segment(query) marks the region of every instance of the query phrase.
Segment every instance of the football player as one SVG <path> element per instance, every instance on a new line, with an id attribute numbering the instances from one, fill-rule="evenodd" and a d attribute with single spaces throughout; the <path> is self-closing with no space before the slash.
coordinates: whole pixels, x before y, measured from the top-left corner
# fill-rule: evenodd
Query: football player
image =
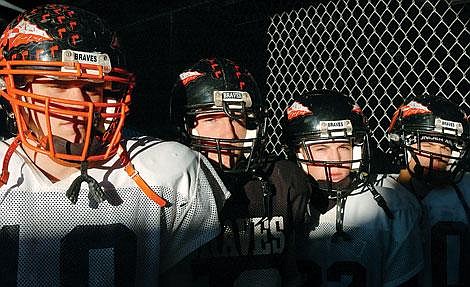
<path id="1" fill-rule="evenodd" d="M 306 236 L 298 244 L 299 268 L 304 272 L 305 286 L 396 286 L 413 282 L 423 267 L 423 263 L 419 225 L 421 214 L 417 200 L 404 190 L 398 191 L 373 186 L 374 177 L 370 171 L 370 139 L 367 122 L 360 107 L 349 97 L 338 92 L 329 90 L 316 90 L 295 97 L 293 102 L 286 111 L 284 126 L 285 137 L 291 154 L 303 168 L 329 196 L 328 211 L 320 216 L 318 225 L 311 228 Z"/>
<path id="2" fill-rule="evenodd" d="M 470 277 L 467 271 L 470 267 L 470 259 L 468 249 L 470 245 L 470 176 L 464 169 L 469 156 L 470 132 L 468 118 L 460 108 L 449 100 L 441 96 L 420 95 L 409 99 L 394 113 L 388 132 L 393 154 L 396 158 L 396 162 L 402 164 L 399 174 L 389 176 L 381 183 L 385 186 L 394 187 L 398 185 L 406 187 L 410 191 L 420 200 L 426 210 L 429 235 L 425 248 L 426 256 L 429 260 L 426 265 L 428 273 L 432 274 L 432 281 L 434 286 L 470 286 Z"/>
<path id="3" fill-rule="evenodd" d="M 9 102 L 16 118 L 18 136 L 0 142 L 0 157 L 3 162 L 0 181 L 0 286 L 158 286 L 159 276 L 179 267 L 179 263 L 190 253 L 220 233 L 216 200 L 223 201 L 225 189 L 209 163 L 203 156 L 176 142 L 164 142 L 148 137 L 121 140 L 121 131 L 128 113 L 134 78 L 125 68 L 117 37 L 99 17 L 82 9 L 64 5 L 50 4 L 37 7 L 21 14 L 7 26 L 0 39 L 0 94 Z"/>
<path id="4" fill-rule="evenodd" d="M 217 238 L 198 251 L 193 261 L 193 277 L 203 286 L 277 286 L 294 284 L 298 274 L 295 266 L 294 237 L 296 227 L 301 227 L 310 216 L 309 207 L 321 205 L 321 200 L 311 199 L 312 189 L 311 184 L 300 168 L 293 163 L 285 160 L 270 161 L 265 151 L 266 139 L 266 104 L 253 77 L 243 66 L 224 58 L 210 58 L 201 60 L 180 74 L 174 88 L 171 107 L 173 121 L 177 124 L 181 140 L 190 147 L 206 155 L 219 173 L 231 195 L 222 209 L 221 214 L 224 230 Z"/>

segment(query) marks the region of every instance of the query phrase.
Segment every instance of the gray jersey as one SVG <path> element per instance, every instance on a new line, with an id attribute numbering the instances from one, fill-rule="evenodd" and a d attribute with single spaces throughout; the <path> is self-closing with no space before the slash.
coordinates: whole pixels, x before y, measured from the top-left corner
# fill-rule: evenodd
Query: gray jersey
<path id="1" fill-rule="evenodd" d="M 204 157 L 180 144 L 172 142 L 159 142 L 146 137 L 126 142 L 133 164 L 152 189 L 171 203 L 171 207 L 161 208 L 147 197 L 121 167 L 117 155 L 101 167 L 89 169 L 88 173 L 100 183 L 106 194 L 108 200 L 98 204 L 88 198 L 87 184 L 83 184 L 77 204 L 73 204 L 66 198 L 65 191 L 80 173 L 76 173 L 54 184 L 18 149 L 12 156 L 9 167 L 10 175 L 8 183 L 0 189 L 0 286 L 158 286 L 158 274 L 169 269 L 190 253 L 216 236 L 220 231 L 217 212 L 217 206 L 222 204 L 227 192 L 221 185 L 211 166 Z M 2 142 L 0 146 L 0 154 L 2 159 L 8 145 Z"/>
<path id="2" fill-rule="evenodd" d="M 470 229 L 468 219 L 464 205 L 470 206 L 470 174 L 466 173 L 463 178 L 457 185 L 461 198 L 457 191 L 451 186 L 440 187 L 430 190 L 422 200 L 422 203 L 426 210 L 427 220 L 427 236 L 425 245 L 427 273 L 432 273 L 432 281 L 439 286 L 465 284 L 465 273 L 470 267 L 464 264 L 470 260 L 465 250 L 470 244 Z M 384 185 L 391 187 L 401 185 L 396 181 L 397 175 L 391 175 L 384 180 Z M 426 282 L 430 282 L 430 278 L 426 277 Z"/>
<path id="3" fill-rule="evenodd" d="M 303 250 L 300 251 L 302 269 L 309 269 L 311 273 L 310 278 L 321 277 L 322 286 L 349 286 L 353 281 L 355 286 L 396 286 L 407 281 L 417 274 L 423 267 L 423 261 L 419 228 L 420 215 L 418 202 L 407 192 L 398 192 L 385 188 L 377 187 L 378 192 L 383 196 L 394 216 L 393 220 L 388 218 L 382 208 L 378 206 L 372 195 L 369 191 L 349 196 L 346 202 L 344 218 L 344 229 L 351 237 L 350 242 L 340 239 L 336 242 L 332 242 L 332 237 L 336 230 L 336 208 L 331 209 L 320 217 L 318 226 L 311 231 L 307 243 L 302 246 Z"/>

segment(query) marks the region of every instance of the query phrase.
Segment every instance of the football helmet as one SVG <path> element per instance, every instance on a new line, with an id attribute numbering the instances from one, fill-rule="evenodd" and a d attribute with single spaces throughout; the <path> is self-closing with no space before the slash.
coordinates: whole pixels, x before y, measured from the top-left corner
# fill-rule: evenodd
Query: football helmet
<path id="1" fill-rule="evenodd" d="M 470 129 L 468 119 L 463 111 L 455 104 L 441 96 L 420 95 L 409 99 L 395 111 L 388 131 L 388 135 L 392 152 L 397 158 L 403 168 L 407 168 L 410 174 L 431 184 L 458 182 L 462 177 L 465 171 L 465 162 L 469 152 Z M 423 146 L 429 142 L 441 144 L 446 147 L 447 152 L 433 150 Z M 410 167 L 409 163 L 413 159 L 415 163 L 415 167 Z M 436 166 L 439 162 L 444 163 L 445 168 Z"/>
<path id="2" fill-rule="evenodd" d="M 252 76 L 245 68 L 230 60 L 223 58 L 212 58 L 201 60 L 187 70 L 180 74 L 172 92 L 171 107 L 171 120 L 177 127 L 180 139 L 184 143 L 204 154 L 216 153 L 218 159 L 216 164 L 222 171 L 232 173 L 246 172 L 259 166 L 264 159 L 263 153 L 266 131 L 265 103 L 262 98 L 257 84 Z M 245 137 L 231 139 L 200 136 L 195 128 L 195 121 L 199 114 L 223 113 L 232 120 L 238 120 L 243 119 L 247 131 Z M 229 167 L 222 165 L 222 155 L 236 157 L 234 164 Z"/>
<path id="3" fill-rule="evenodd" d="M 291 155 L 295 154 L 296 160 L 307 173 L 309 166 L 324 168 L 325 180 L 316 179 L 321 189 L 325 190 L 331 199 L 342 195 L 347 196 L 352 191 L 364 185 L 367 181 L 370 169 L 369 164 L 370 151 L 369 144 L 369 134 L 367 122 L 360 107 L 351 98 L 336 91 L 324 90 L 317 90 L 294 97 L 293 103 L 287 108 L 284 118 L 284 133 L 283 137 Z M 352 159 L 327 160 L 318 158 L 310 147 L 315 144 L 329 144 L 342 142 L 349 143 L 352 149 Z M 333 168 L 340 169 L 349 169 L 349 175 L 340 180 L 334 180 Z"/>
<path id="4" fill-rule="evenodd" d="M 114 155 L 117 151 L 125 118 L 129 109 L 130 97 L 134 84 L 134 76 L 126 71 L 116 35 L 95 15 L 82 9 L 65 5 L 49 4 L 37 7 L 20 15 L 7 26 L 0 39 L 0 94 L 10 103 L 17 122 L 18 136 L 23 144 L 34 151 L 45 154 L 55 160 L 64 160 L 70 162 L 78 162 L 104 160 Z M 103 100 L 96 102 L 64 99 L 32 92 L 31 83 L 38 78 L 43 78 L 61 81 L 84 81 L 103 84 Z M 52 118 L 59 119 L 79 118 L 85 128 L 83 139 L 78 142 L 71 142 L 52 133 L 50 123 Z M 46 127 L 39 132 L 33 131 L 27 124 L 27 115 L 39 114 L 46 119 Z"/>

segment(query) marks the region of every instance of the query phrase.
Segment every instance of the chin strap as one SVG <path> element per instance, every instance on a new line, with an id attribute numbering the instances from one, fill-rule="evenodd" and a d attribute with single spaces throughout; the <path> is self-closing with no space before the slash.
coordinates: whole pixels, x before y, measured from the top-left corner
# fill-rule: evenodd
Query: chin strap
<path id="1" fill-rule="evenodd" d="M 344 216 L 345 206 L 347 198 L 347 196 L 339 195 L 343 192 L 339 191 L 338 191 L 336 207 L 336 231 L 333 235 L 331 239 L 332 243 L 336 243 L 338 242 L 340 238 L 345 241 L 351 241 L 351 236 L 343 230 Z"/>
<path id="2" fill-rule="evenodd" d="M 138 186 L 145 194 L 147 197 L 156 203 L 161 207 L 168 207 L 172 205 L 170 203 L 155 192 L 151 188 L 140 175 L 131 162 L 128 154 L 126 150 L 120 145 L 118 149 L 118 153 L 121 163 L 124 167 L 124 169 L 128 175 L 128 176 L 132 178 Z"/>
<path id="3" fill-rule="evenodd" d="M 276 188 L 269 178 L 269 177 L 273 172 L 275 164 L 270 164 L 266 170 L 261 169 L 254 171 L 254 177 L 260 182 L 261 186 L 261 191 L 263 195 L 263 206 L 264 212 L 263 219 L 267 218 L 270 222 L 273 216 L 274 197 L 276 196 Z"/>
<path id="4" fill-rule="evenodd" d="M 84 180 L 88 183 L 89 189 L 89 197 L 93 199 L 98 203 L 106 199 L 106 196 L 98 182 L 87 173 L 88 165 L 88 161 L 83 161 L 80 167 L 81 175 L 76 178 L 66 192 L 67 198 L 74 204 L 77 202 L 81 184 Z M 129 156 L 123 147 L 119 145 L 118 152 L 120 160 L 127 174 L 135 181 L 138 186 L 146 195 L 149 198 L 160 206 L 165 207 L 171 206 L 171 204 L 152 190 L 142 177 L 139 174 L 130 161 Z M 4 156 L 1 175 L 0 176 L 0 188 L 7 183 L 9 178 L 9 173 L 8 168 L 11 157 L 21 142 L 20 136 L 17 136 L 10 145 Z"/>
<path id="5" fill-rule="evenodd" d="M 263 201 L 264 213 L 263 217 L 268 219 L 269 221 L 272 219 L 273 215 L 273 197 L 275 196 L 276 192 L 275 188 L 269 181 L 264 178 L 260 176 L 258 179 L 260 181 L 261 185 L 261 189 L 263 196 Z"/>
<path id="6" fill-rule="evenodd" d="M 451 184 L 454 189 L 461 204 L 465 212 L 468 224 L 469 222 L 470 224 L 470 208 L 467 203 L 462 192 L 455 182 L 454 184 L 454 182 Z"/>
<path id="7" fill-rule="evenodd" d="M 394 219 L 394 217 L 393 213 L 388 206 L 387 203 L 383 197 L 377 190 L 374 186 L 373 184 L 369 184 L 369 189 L 372 194 L 374 199 L 378 205 L 382 208 L 389 219 Z"/>
<path id="8" fill-rule="evenodd" d="M 21 142 L 21 140 L 19 136 L 17 136 L 10 145 L 4 157 L 3 162 L 2 168 L 2 172 L 0 176 L 0 187 L 1 187 L 7 183 L 9 178 L 9 173 L 8 168 L 11 157 L 14 152 Z"/>

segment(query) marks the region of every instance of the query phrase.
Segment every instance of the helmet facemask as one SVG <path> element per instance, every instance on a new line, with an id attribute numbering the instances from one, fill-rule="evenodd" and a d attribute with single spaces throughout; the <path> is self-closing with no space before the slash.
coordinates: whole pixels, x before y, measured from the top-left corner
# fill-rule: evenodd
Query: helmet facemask
<path id="1" fill-rule="evenodd" d="M 76 62 L 47 62 L 26 60 L 28 61 L 7 61 L 0 64 L 2 68 L 0 72 L 4 76 L 5 90 L 0 92 L 10 102 L 17 121 L 18 134 L 25 146 L 37 152 L 45 154 L 53 159 L 77 162 L 103 160 L 115 154 L 120 140 L 120 131 L 123 125 L 128 109 L 133 82 L 132 76 L 123 70 L 117 68 L 113 69 L 108 61 L 106 66 Z M 53 83 L 66 86 L 72 83 L 82 83 L 86 86 L 100 87 L 100 101 L 93 101 L 87 98 L 81 101 L 32 92 L 33 83 L 40 83 L 44 84 Z M 71 122 L 70 128 L 76 129 L 77 139 L 65 139 L 54 134 L 54 129 L 51 124 L 55 121 Z M 89 53 L 66 50 L 62 54 L 81 55 L 87 55 L 91 57 L 108 57 L 100 53 Z M 42 118 L 42 127 L 38 123 L 38 118 Z"/>
<path id="2" fill-rule="evenodd" d="M 296 156 L 299 163 L 306 173 L 315 174 L 314 178 L 318 183 L 320 188 L 326 191 L 330 199 L 335 199 L 339 197 L 346 197 L 354 190 L 361 187 L 365 184 L 368 171 L 369 148 L 367 135 L 364 133 L 355 132 L 353 136 L 351 121 L 347 120 L 341 120 L 339 121 L 320 121 L 320 132 L 309 136 L 305 136 L 297 140 Z M 333 160 L 320 159 L 321 150 L 329 146 L 335 151 L 342 150 L 340 158 Z"/>
<path id="3" fill-rule="evenodd" d="M 446 185 L 460 181 L 464 173 L 464 159 L 468 150 L 468 144 L 461 138 L 463 131 L 463 127 L 461 123 L 443 120 L 437 117 L 435 123 L 433 131 L 404 131 L 403 139 L 403 147 L 406 152 L 404 153 L 406 166 L 409 173 L 414 177 L 421 180 L 430 185 Z"/>

